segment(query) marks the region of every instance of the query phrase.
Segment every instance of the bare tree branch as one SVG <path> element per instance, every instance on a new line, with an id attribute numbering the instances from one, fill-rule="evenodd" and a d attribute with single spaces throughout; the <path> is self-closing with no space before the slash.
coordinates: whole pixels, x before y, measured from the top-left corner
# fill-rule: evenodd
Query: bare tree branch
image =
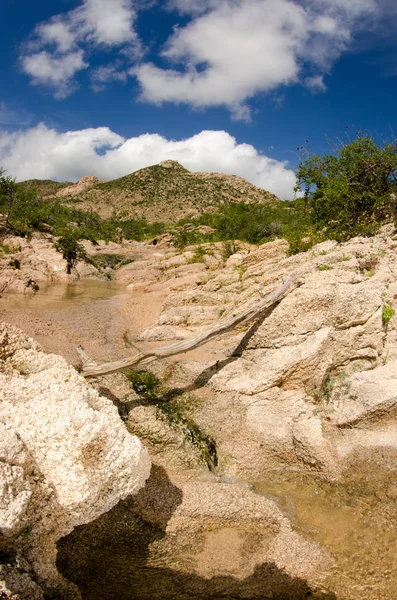
<path id="1" fill-rule="evenodd" d="M 257 303 L 238 314 L 225 319 L 217 323 L 207 330 L 193 338 L 170 345 L 141 352 L 131 357 L 112 362 L 96 365 L 83 350 L 78 349 L 83 362 L 81 371 L 84 377 L 90 378 L 115 372 L 126 368 L 135 366 L 144 361 L 146 363 L 156 359 L 168 357 L 189 351 L 199 347 L 213 339 L 230 331 L 241 324 L 256 320 L 268 309 L 280 302 L 285 296 L 301 285 L 301 282 L 292 277 L 287 280 L 278 288 Z"/>

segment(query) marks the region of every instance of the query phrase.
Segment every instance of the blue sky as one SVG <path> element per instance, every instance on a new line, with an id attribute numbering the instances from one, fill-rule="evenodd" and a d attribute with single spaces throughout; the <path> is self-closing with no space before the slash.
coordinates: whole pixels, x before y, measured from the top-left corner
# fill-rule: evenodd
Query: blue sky
<path id="1" fill-rule="evenodd" d="M 193 171 L 220 171 L 238 174 L 286 199 L 292 197 L 298 146 L 305 145 L 312 152 L 328 152 L 327 139 L 354 137 L 357 130 L 390 140 L 397 131 L 396 105 L 397 91 L 397 3 L 393 0 L 57 0 L 1 0 L 0 39 L 1 88 L 0 93 L 0 162 L 16 179 L 39 178 L 75 180 L 88 173 L 108 180 L 171 157 Z"/>

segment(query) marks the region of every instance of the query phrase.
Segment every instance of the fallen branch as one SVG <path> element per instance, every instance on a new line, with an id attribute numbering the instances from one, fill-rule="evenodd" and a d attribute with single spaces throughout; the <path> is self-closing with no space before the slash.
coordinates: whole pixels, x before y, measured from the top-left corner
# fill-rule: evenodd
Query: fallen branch
<path id="1" fill-rule="evenodd" d="M 96 365 L 83 351 L 79 349 L 79 353 L 83 359 L 83 363 L 81 371 L 84 377 L 89 378 L 112 373 L 126 368 L 135 366 L 144 361 L 147 362 L 160 358 L 165 358 L 195 349 L 215 338 L 228 332 L 241 324 L 256 320 L 268 309 L 280 302 L 286 295 L 302 284 L 294 278 L 290 278 L 284 282 L 280 287 L 257 303 L 238 314 L 223 320 L 217 323 L 211 328 L 193 338 L 170 345 L 141 352 L 133 356 L 117 361 Z"/>

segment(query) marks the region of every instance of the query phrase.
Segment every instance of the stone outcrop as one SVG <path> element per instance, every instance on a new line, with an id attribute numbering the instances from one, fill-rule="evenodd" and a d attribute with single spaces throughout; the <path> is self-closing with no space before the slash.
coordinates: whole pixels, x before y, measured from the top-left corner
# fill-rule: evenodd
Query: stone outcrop
<path id="1" fill-rule="evenodd" d="M 9 236 L 2 240 L 10 252 L 2 255 L 0 247 L 0 292 L 15 292 L 29 294 L 33 293 L 41 287 L 56 283 L 66 283 L 73 282 L 81 276 L 88 277 L 99 274 L 97 269 L 91 265 L 81 262 L 76 267 L 71 275 L 67 275 L 67 266 L 62 254 L 55 249 L 53 237 L 49 235 L 34 233 L 31 239 Z"/>
<path id="2" fill-rule="evenodd" d="M 65 187 L 56 192 L 56 196 L 59 197 L 64 198 L 77 196 L 80 193 L 87 191 L 99 183 L 104 183 L 106 180 L 99 180 L 96 176 L 92 175 L 82 176 L 78 182 L 67 187 Z"/>
<path id="3" fill-rule="evenodd" d="M 136 493 L 144 484 L 150 472 L 150 458 L 138 439 L 128 433 L 111 401 L 101 396 L 60 356 L 44 354 L 35 342 L 25 337 L 15 327 L 0 325 L 0 469 L 1 473 L 0 502 L 0 545 L 11 557 L 9 567 L 3 567 L 2 578 L 11 591 L 19 593 L 21 598 L 41 598 L 39 591 L 25 592 L 13 580 L 22 577 L 28 590 L 35 586 L 28 581 L 30 577 L 48 592 L 53 590 L 69 598 L 79 597 L 76 588 L 60 576 L 55 565 L 57 540 L 70 532 L 77 526 L 91 521 L 110 509 L 120 500 Z"/>
<path id="4" fill-rule="evenodd" d="M 169 291 L 157 322 L 139 334 L 145 342 L 180 339 L 193 336 L 225 316 L 235 313 L 276 288 L 282 278 L 296 273 L 304 284 L 285 298 L 267 317 L 244 337 L 244 332 L 233 332 L 221 342 L 207 349 L 208 360 L 184 358 L 177 368 L 197 379 L 212 368 L 212 377 L 207 377 L 212 394 L 196 412 L 197 420 L 217 441 L 223 468 L 232 475 L 257 477 L 276 467 L 307 470 L 329 479 L 339 478 L 346 473 L 347 457 L 360 452 L 359 448 L 375 448 L 375 438 L 382 447 L 390 446 L 390 430 L 397 406 L 394 388 L 397 374 L 396 327 L 394 318 L 386 326 L 381 315 L 385 305 L 397 308 L 397 267 L 393 226 L 389 225 L 373 238 L 355 238 L 344 244 L 330 241 L 317 245 L 308 252 L 288 257 L 286 241 L 280 240 L 265 244 L 259 248 L 246 245 L 225 261 L 220 244 L 207 245 L 208 252 L 193 264 L 194 248 L 188 249 L 181 254 L 163 253 L 156 263 L 147 261 L 147 272 L 151 272 L 144 289 L 149 293 L 160 288 Z M 118 275 L 125 283 L 143 288 L 139 266 L 136 262 L 133 268 L 121 269 Z M 348 436 L 344 428 L 358 427 L 368 432 L 375 425 L 382 434 Z M 211 352 L 220 356 L 215 368 Z M 347 449 L 348 438 L 355 447 Z"/>

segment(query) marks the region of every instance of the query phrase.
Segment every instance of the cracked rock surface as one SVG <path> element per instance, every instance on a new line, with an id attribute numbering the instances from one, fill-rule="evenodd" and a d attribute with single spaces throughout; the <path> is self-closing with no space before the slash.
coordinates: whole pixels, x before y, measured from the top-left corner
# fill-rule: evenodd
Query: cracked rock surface
<path id="1" fill-rule="evenodd" d="M 340 478 L 348 468 L 348 456 L 369 451 L 365 435 L 347 435 L 346 426 L 372 432 L 371 443 L 393 453 L 397 446 L 397 429 L 393 422 L 397 406 L 395 387 L 397 352 L 397 329 L 394 318 L 385 325 L 382 316 L 384 305 L 397 309 L 397 243 L 392 225 L 388 225 L 374 238 L 354 238 L 342 245 L 332 240 L 319 244 L 307 252 L 292 256 L 287 256 L 288 244 L 280 239 L 257 248 L 246 245 L 224 262 L 220 260 L 216 244 L 207 250 L 210 258 L 219 262 L 213 267 L 205 255 L 188 282 L 186 268 L 189 249 L 180 255 L 177 264 L 172 256 L 160 258 L 162 286 L 169 290 L 157 322 L 140 332 L 139 339 L 147 342 L 180 339 L 194 335 L 226 316 L 237 312 L 276 288 L 282 277 L 297 275 L 304 283 L 281 301 L 262 322 L 252 327 L 234 331 L 220 341 L 212 352 L 220 357 L 216 364 L 203 352 L 196 359 L 183 358 L 176 365 L 183 379 L 189 373 L 199 382 L 205 372 L 206 399 L 195 414 L 199 424 L 216 439 L 223 468 L 228 475 L 256 478 L 275 468 L 286 468 L 308 470 L 331 480 Z M 117 275 L 126 282 L 139 284 L 127 267 Z M 386 435 L 374 432 L 375 425 L 396 433 Z M 160 285 L 150 281 L 144 289 L 149 293 Z M 185 272 L 180 259 L 185 256 Z M 353 446 L 348 450 L 348 439 Z"/>

